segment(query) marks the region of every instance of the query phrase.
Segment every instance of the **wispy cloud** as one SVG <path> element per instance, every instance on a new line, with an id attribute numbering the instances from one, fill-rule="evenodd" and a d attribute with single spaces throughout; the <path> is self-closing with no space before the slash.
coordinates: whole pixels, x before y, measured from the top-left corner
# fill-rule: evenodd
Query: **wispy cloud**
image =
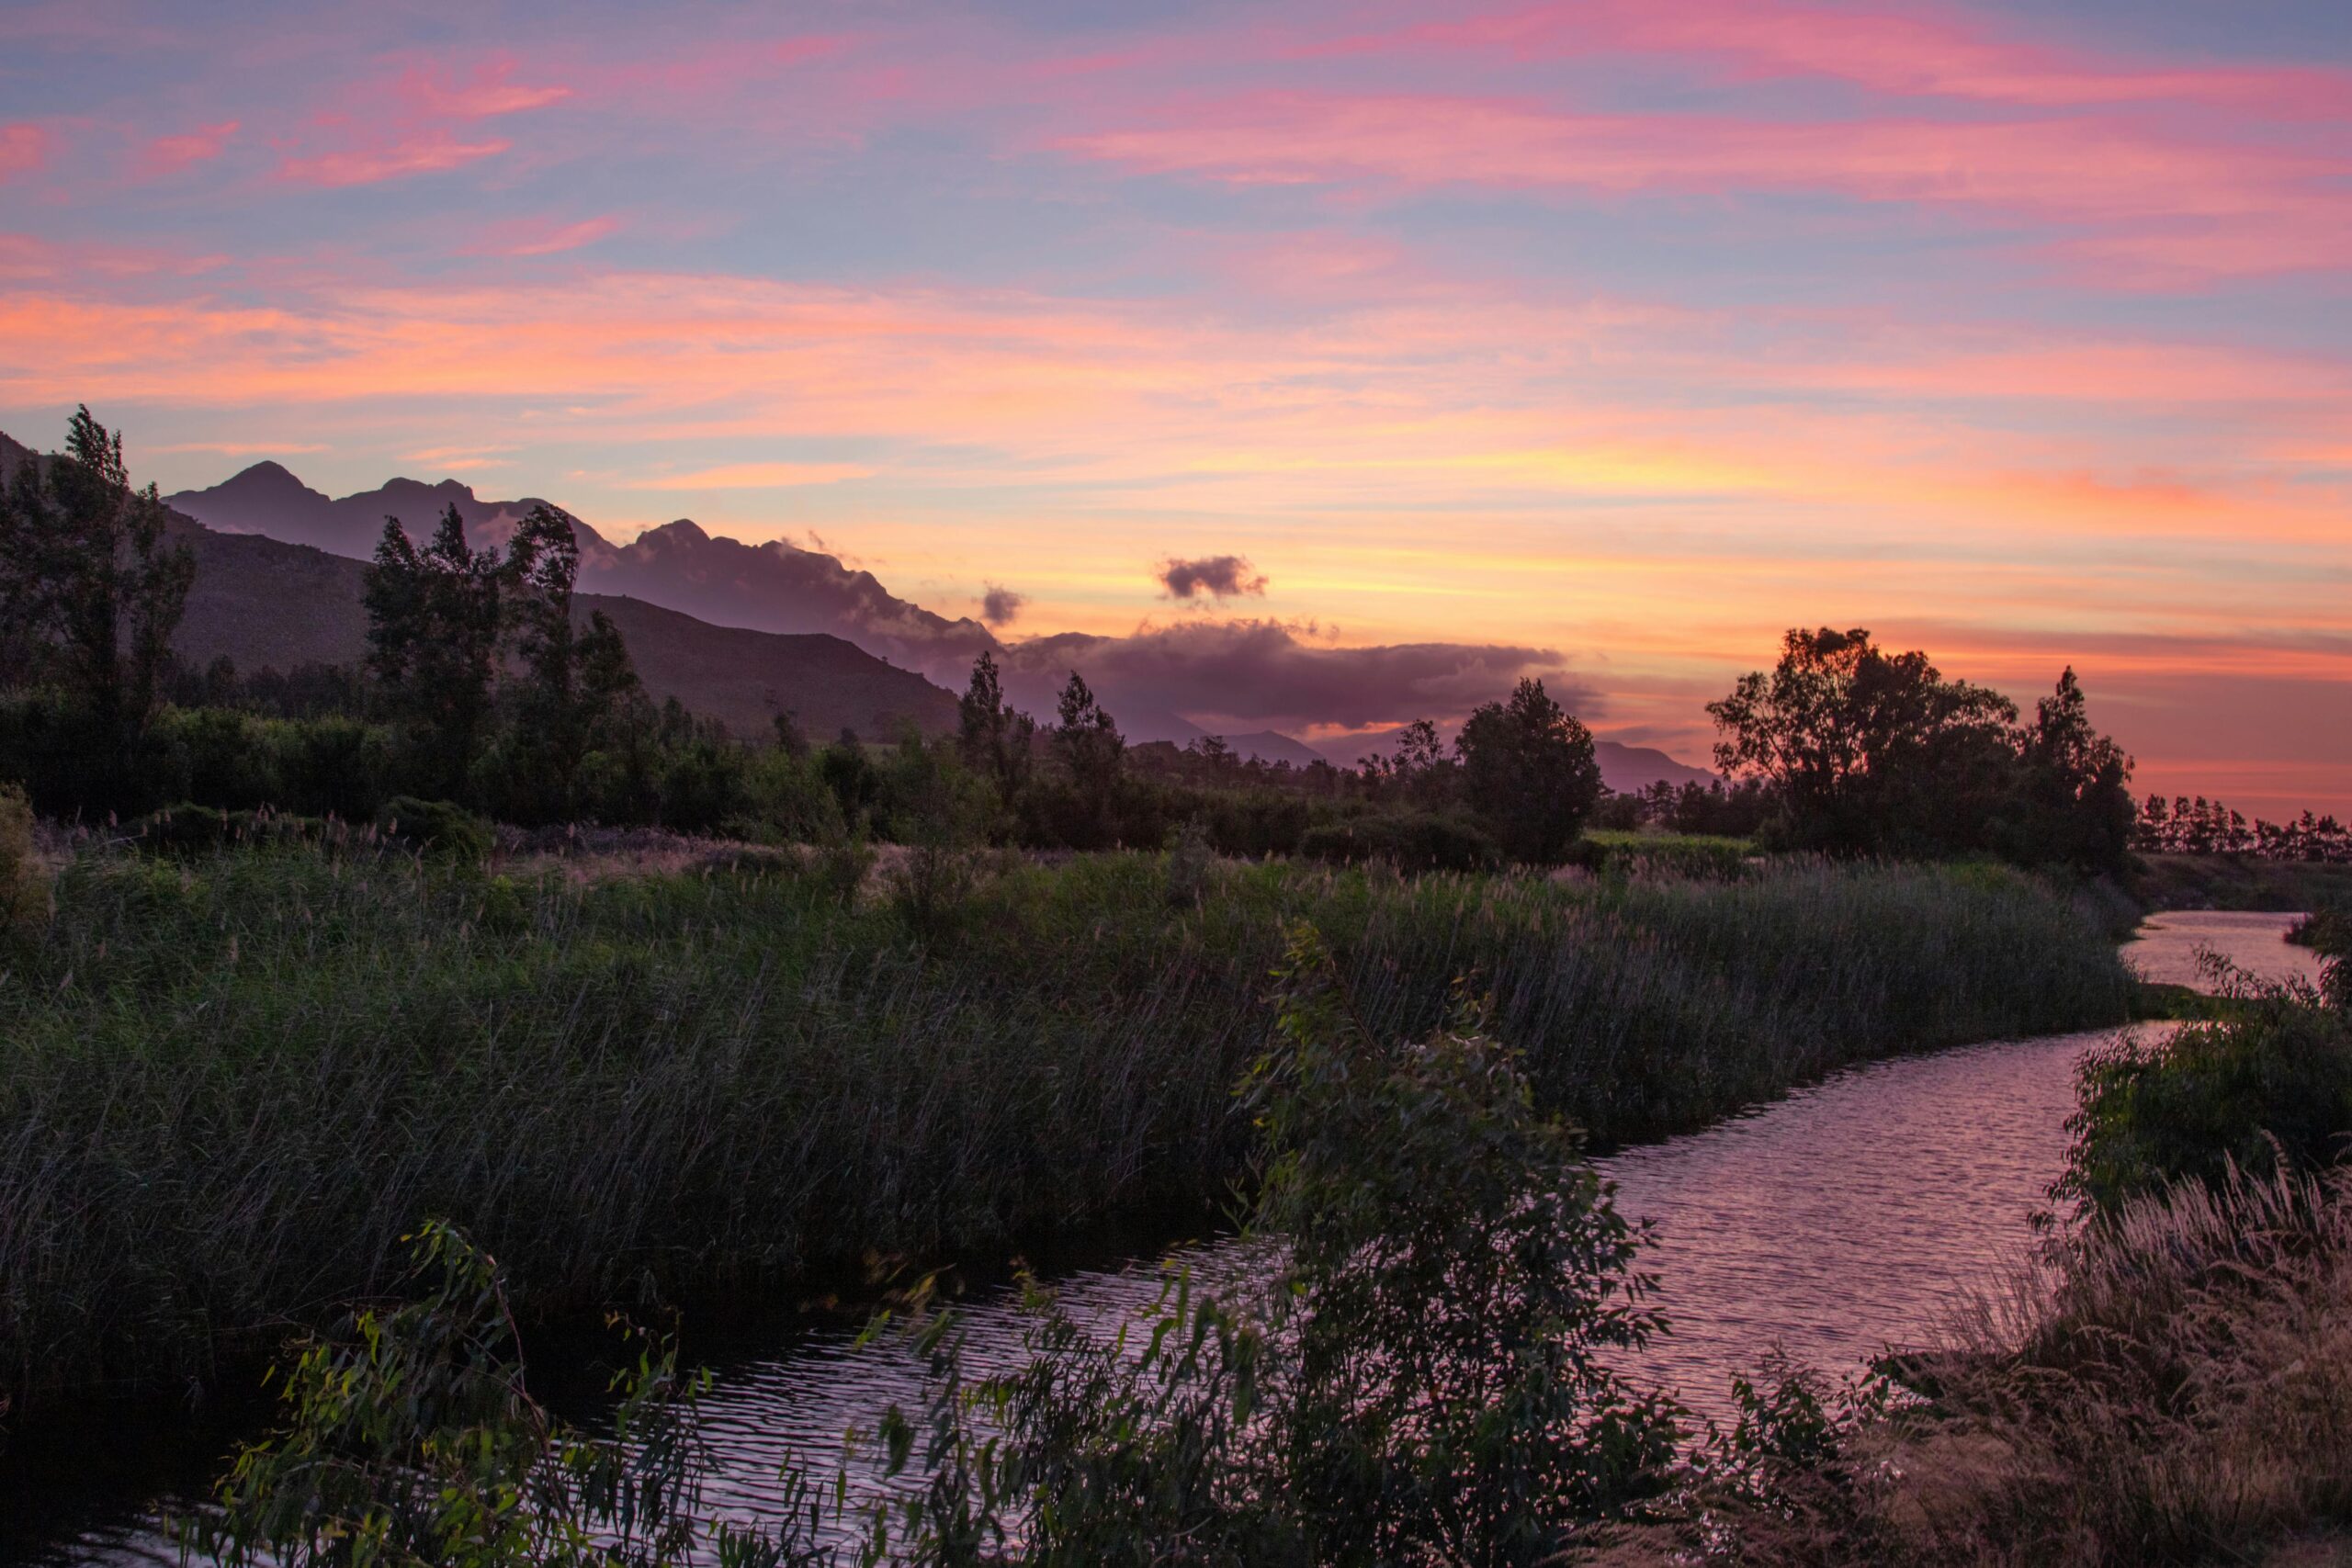
<path id="1" fill-rule="evenodd" d="M 445 130 L 432 130 L 392 140 L 307 155 L 287 157 L 278 167 L 278 177 L 286 182 L 332 187 L 346 187 L 453 170 L 509 151 L 513 142 L 503 139 L 463 142 Z"/>
<path id="2" fill-rule="evenodd" d="M 629 489 L 658 491 L 698 491 L 786 488 L 830 484 L 871 477 L 876 471 L 868 466 L 849 463 L 766 462 L 727 465 L 680 474 L 648 477 L 627 481 Z"/>
<path id="3" fill-rule="evenodd" d="M 239 120 L 230 119 L 188 131 L 154 138 L 141 151 L 133 167 L 138 177 L 147 179 L 160 178 L 220 156 L 240 128 Z"/>

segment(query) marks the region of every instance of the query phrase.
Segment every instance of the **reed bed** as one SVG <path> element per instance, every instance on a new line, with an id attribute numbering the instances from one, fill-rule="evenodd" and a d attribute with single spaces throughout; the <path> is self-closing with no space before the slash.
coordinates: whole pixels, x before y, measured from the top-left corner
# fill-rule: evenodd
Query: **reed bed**
<path id="1" fill-rule="evenodd" d="M 1432 1027 L 1460 975 L 1492 992 L 1496 1032 L 1522 1049 L 1540 1095 L 1612 1143 L 1682 1130 L 1865 1056 L 2120 1020 L 2131 983 L 2098 931 L 2025 880 L 1983 872 L 1794 865 L 1741 881 L 1575 886 L 1517 877 L 1419 877 L 1269 863 L 1170 876 L 1166 856 L 1126 854 L 994 868 L 922 942 L 888 897 L 849 897 L 819 862 L 773 856 L 620 878 L 478 876 L 392 858 L 339 859 L 295 846 L 163 861 L 85 849 L 59 870 L 51 921 L 0 983 L 0 1392 L 22 1417 L 68 1397 L 203 1386 L 223 1364 L 398 1280 L 405 1235 L 427 1216 L 453 1220 L 498 1258 L 530 1314 L 843 1275 L 871 1257 L 982 1257 L 1113 1217 L 1210 1204 L 1247 1173 L 1229 1085 L 1265 1042 L 1268 981 L 1288 919 L 1311 919 L 1332 945 L 1369 1026 L 1401 1038 Z"/>

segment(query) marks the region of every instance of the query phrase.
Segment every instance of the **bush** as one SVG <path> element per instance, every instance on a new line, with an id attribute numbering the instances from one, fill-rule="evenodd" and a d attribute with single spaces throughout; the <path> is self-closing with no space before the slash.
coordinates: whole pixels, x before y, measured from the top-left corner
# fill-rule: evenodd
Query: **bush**
<path id="1" fill-rule="evenodd" d="M 1475 872 L 1499 864 L 1501 852 L 1482 829 L 1464 818 L 1442 813 L 1409 811 L 1368 815 L 1309 829 L 1301 839 L 1297 852 L 1306 858 L 1344 865 L 1383 861 L 1409 874 L 1439 871 Z"/>
<path id="2" fill-rule="evenodd" d="M 49 887 L 34 857 L 32 809 L 23 790 L 13 784 L 0 784 L 0 955 L 14 956 L 15 952 L 31 942 L 48 916 Z"/>
<path id="3" fill-rule="evenodd" d="M 384 841 L 407 847 L 428 857 L 465 864 L 478 864 L 487 860 L 495 843 L 490 824 L 454 803 L 398 796 L 385 803 L 375 818 L 379 834 Z"/>
<path id="4" fill-rule="evenodd" d="M 2087 1213 L 2112 1213 L 2131 1200 L 2187 1179 L 2219 1185 L 2233 1169 L 2256 1175 L 2308 1173 L 2352 1156 L 2352 1022 L 2305 990 L 2277 988 L 2237 998 L 2233 1017 L 2185 1027 L 2165 1043 L 2129 1037 L 2088 1055 L 2080 1068 L 2080 1108 L 2067 1124 L 2075 1136 L 2066 1173 L 2052 1192 Z"/>

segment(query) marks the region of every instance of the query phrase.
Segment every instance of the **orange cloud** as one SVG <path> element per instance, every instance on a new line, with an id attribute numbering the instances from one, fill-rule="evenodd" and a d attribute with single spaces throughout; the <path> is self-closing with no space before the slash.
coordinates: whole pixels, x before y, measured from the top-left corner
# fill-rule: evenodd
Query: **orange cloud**
<path id="1" fill-rule="evenodd" d="M 728 465 L 681 474 L 658 476 L 627 480 L 627 489 L 651 491 L 698 491 L 733 489 L 771 489 L 828 484 L 872 477 L 874 468 L 856 464 L 768 462 Z"/>

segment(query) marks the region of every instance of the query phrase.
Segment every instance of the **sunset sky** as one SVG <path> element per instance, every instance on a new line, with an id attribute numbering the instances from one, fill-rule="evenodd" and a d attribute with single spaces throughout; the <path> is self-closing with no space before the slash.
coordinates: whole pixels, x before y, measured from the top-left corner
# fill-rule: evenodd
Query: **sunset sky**
<path id="1" fill-rule="evenodd" d="M 1487 642 L 1521 649 L 1601 732 L 1705 759 L 1705 703 L 1795 625 L 1860 626 L 2027 700 L 2072 661 L 2150 788 L 2221 795 L 2252 810 L 2352 809 L 2352 8 L 2338 0 L 2064 0 L 1972 6 L 1643 0 L 1588 3 L 694 6 L 68 4 L 0 8 L 0 430 L 52 447 L 77 400 L 125 430 L 135 474 L 177 491 L 270 457 L 336 495 L 401 474 L 557 500 L 611 536 L 686 515 L 715 532 L 822 545 L 943 615 L 977 616 L 993 586 L 1004 637 L 1271 621 L 1309 646 Z M 1246 558 L 1261 591 L 1172 601 L 1154 568 L 1227 553 Z"/>

